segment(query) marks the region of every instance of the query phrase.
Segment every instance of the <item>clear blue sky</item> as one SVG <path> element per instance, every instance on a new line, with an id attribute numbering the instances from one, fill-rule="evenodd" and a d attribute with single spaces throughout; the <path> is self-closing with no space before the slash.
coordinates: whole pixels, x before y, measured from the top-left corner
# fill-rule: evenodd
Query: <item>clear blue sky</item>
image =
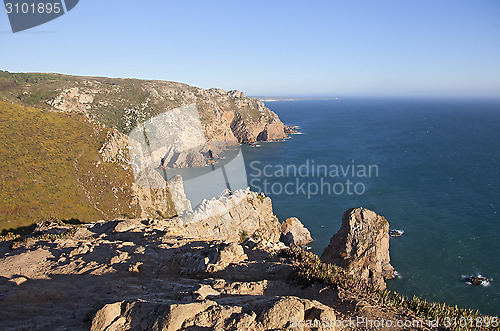
<path id="1" fill-rule="evenodd" d="M 500 0 L 403 0 L 253 1 L 82 0 L 73 10 L 58 19 L 24 32 L 12 34 L 5 11 L 0 11 L 0 69 L 11 71 L 57 72 L 70 74 L 144 78 L 179 81 L 205 88 L 240 89 L 251 95 L 298 96 L 395 95 L 479 95 L 500 96 Z"/>

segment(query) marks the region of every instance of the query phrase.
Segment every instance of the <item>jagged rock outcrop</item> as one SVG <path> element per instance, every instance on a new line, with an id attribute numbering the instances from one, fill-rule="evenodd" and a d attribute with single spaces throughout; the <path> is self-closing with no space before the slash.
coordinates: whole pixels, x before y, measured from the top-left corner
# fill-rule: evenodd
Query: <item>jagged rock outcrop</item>
<path id="1" fill-rule="evenodd" d="M 236 107 L 235 115 L 231 123 L 231 129 L 233 133 L 238 139 L 239 143 L 251 143 L 257 141 L 267 141 L 277 139 L 281 139 L 286 138 L 285 127 L 276 114 L 270 111 L 261 101 L 247 97 L 241 92 L 233 90 L 228 92 L 237 108 Z"/>
<path id="2" fill-rule="evenodd" d="M 208 240 L 223 240 L 233 242 L 238 242 L 247 237 L 251 237 L 259 241 L 271 243 L 278 243 L 281 234 L 279 221 L 273 212 L 271 199 L 258 194 L 247 189 L 232 192 L 226 191 L 218 198 L 213 198 L 209 200 L 204 200 L 195 210 L 186 212 L 179 218 L 173 221 L 172 225 L 168 230 L 170 234 L 188 236 Z"/>
<path id="3" fill-rule="evenodd" d="M 248 189 L 231 192 L 223 192 L 220 197 L 204 201 L 196 209 L 187 211 L 183 214 L 170 219 L 155 220 L 153 228 L 164 232 L 170 236 L 180 236 L 209 241 L 213 240 L 234 243 L 241 242 L 248 237 L 256 243 L 260 243 L 277 249 L 286 247 L 279 242 L 281 225 L 273 212 L 271 199 Z M 113 232 L 143 231 L 147 226 L 140 219 L 116 220 L 117 224 L 114 228 Z"/>
<path id="4" fill-rule="evenodd" d="M 112 162 L 120 164 L 124 169 L 128 169 L 130 166 L 130 158 L 128 152 L 128 148 L 129 142 L 127 136 L 115 129 L 112 129 L 107 132 L 106 138 L 99 152 L 101 155 L 104 162 Z"/>
<path id="5" fill-rule="evenodd" d="M 92 331 L 116 329 L 118 325 L 123 325 L 124 319 L 118 320 L 122 311 L 123 302 L 115 302 L 117 303 L 107 304 L 97 312 L 93 319 L 90 331 Z"/>
<path id="6" fill-rule="evenodd" d="M 77 87 L 73 87 L 65 89 L 57 96 L 48 100 L 47 99 L 47 103 L 57 110 L 64 112 L 88 113 L 94 100 L 95 95 L 99 91 L 92 89 L 87 89 L 81 90 Z"/>
<path id="7" fill-rule="evenodd" d="M 146 168 L 140 176 L 137 176 L 131 186 L 134 194 L 134 199 L 133 203 L 139 205 L 141 213 L 140 217 L 145 218 L 151 217 L 158 218 L 166 218 L 177 214 L 176 206 L 172 200 L 172 196 L 167 186 L 167 182 L 155 170 Z"/>
<path id="8" fill-rule="evenodd" d="M 281 232 L 282 232 L 280 240 L 289 246 L 292 244 L 303 246 L 313 241 L 313 240 L 309 231 L 300 221 L 300 220 L 294 217 L 292 217 L 285 220 L 281 225 Z"/>
<path id="9" fill-rule="evenodd" d="M 394 268 L 390 265 L 389 246 L 389 224 L 385 218 L 368 209 L 362 208 L 354 208 L 346 211 L 342 218 L 342 224 L 339 230 L 331 239 L 329 244 L 325 249 L 321 257 L 322 262 L 338 265 L 346 268 L 348 272 L 371 284 L 383 289 L 387 288 L 384 280 L 394 278 Z"/>
<path id="10" fill-rule="evenodd" d="M 187 198 L 184 189 L 182 176 L 176 175 L 167 182 L 167 186 L 172 198 L 172 202 L 173 202 L 178 215 L 181 215 L 188 211 L 192 210 L 191 202 Z"/>

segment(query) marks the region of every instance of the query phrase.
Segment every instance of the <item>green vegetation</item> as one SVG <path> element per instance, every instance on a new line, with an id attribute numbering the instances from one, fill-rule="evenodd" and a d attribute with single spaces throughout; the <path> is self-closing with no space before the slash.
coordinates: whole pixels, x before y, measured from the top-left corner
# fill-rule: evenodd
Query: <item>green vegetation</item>
<path id="1" fill-rule="evenodd" d="M 242 230 L 239 234 L 240 243 L 243 243 L 249 236 L 247 232 L 243 230 L 243 232 Z"/>
<path id="2" fill-rule="evenodd" d="M 208 102 L 206 94 L 198 88 L 179 83 L 160 81 L 151 81 L 132 79 L 96 77 L 85 77 L 54 74 L 30 73 L 12 73 L 5 71 L 0 71 L 0 100 L 16 104 L 50 110 L 62 106 L 54 103 L 58 96 L 63 95 L 65 111 L 77 113 L 85 113 L 90 117 L 125 134 L 129 133 L 138 123 L 160 114 L 167 109 L 172 109 L 196 102 L 201 121 L 205 123 L 212 123 L 217 116 L 213 110 L 214 104 L 221 109 L 233 109 L 238 108 L 231 98 L 223 102 L 214 99 Z M 259 121 L 263 115 L 258 111 L 257 101 L 253 101 L 248 105 L 243 106 L 239 114 L 245 123 Z M 82 94 L 84 99 L 78 99 Z M 71 95 L 67 94 L 71 89 Z"/>
<path id="3" fill-rule="evenodd" d="M 323 263 L 318 256 L 297 246 L 293 246 L 281 251 L 281 256 L 290 257 L 297 261 L 298 265 L 295 267 L 291 277 L 303 285 L 308 285 L 316 283 L 324 283 L 336 288 L 341 292 L 356 299 L 367 303 L 373 305 L 403 310 L 419 317 L 424 320 L 439 320 L 440 326 L 445 329 L 458 330 L 477 330 L 476 325 L 476 320 L 486 321 L 489 317 L 483 316 L 477 311 L 452 307 L 442 303 L 429 302 L 416 297 L 410 299 L 390 290 L 380 290 L 361 281 L 347 274 L 344 269 L 338 266 Z M 483 323 L 480 330 L 498 330 L 492 326 Z M 459 321 L 470 323 L 469 325 L 458 325 Z M 457 321 L 457 325 L 453 327 L 453 321 Z M 475 327 L 470 327 L 471 323 Z"/>
<path id="4" fill-rule="evenodd" d="M 35 84 L 48 81 L 59 80 L 61 79 L 61 76 L 53 74 L 31 73 L 9 73 L 5 71 L 0 71 L 0 78 L 9 78 L 13 79 L 16 84 L 19 85 L 26 83 L 30 83 Z"/>
<path id="5" fill-rule="evenodd" d="M 131 79 L 96 77 L 85 77 L 53 74 L 31 73 L 12 73 L 5 71 L 0 71 L 0 100 L 16 104 L 48 110 L 53 110 L 49 103 L 64 92 L 74 88 L 77 93 L 82 93 L 91 97 L 85 105 L 78 101 L 78 97 L 66 97 L 66 101 L 72 106 L 68 111 L 79 113 L 85 112 L 81 107 L 88 106 L 87 110 L 90 117 L 110 127 L 116 128 L 123 133 L 127 134 L 135 127 L 137 123 L 162 113 L 167 109 L 172 109 L 189 103 L 184 96 L 179 93 L 169 98 L 161 98 L 151 99 L 151 81 Z M 183 84 L 164 82 L 157 82 L 164 85 L 174 84 L 178 88 L 187 93 L 193 93 L 195 89 Z M 203 116 L 209 121 L 212 115 L 208 108 Z M 200 109 L 204 108 L 200 103 Z"/>
<path id="6" fill-rule="evenodd" d="M 45 101 L 58 95 L 57 88 L 61 87 L 64 83 L 62 76 L 53 74 L 29 73 L 11 73 L 4 71 L 0 71 L 0 98 L 10 102 L 29 106 L 33 106 L 44 109 L 48 109 L 48 106 Z"/>
<path id="7" fill-rule="evenodd" d="M 0 102 L 0 120 L 2 127 L 0 134 L 0 163 L 2 170 L 0 174 L 0 229 L 16 228 L 29 225 L 41 218 L 55 217 L 63 219 L 78 219 L 86 222 L 114 218 L 126 213 L 133 216 L 139 214 L 138 207 L 132 207 L 132 198 L 131 186 L 133 175 L 112 163 L 103 162 L 98 152 L 106 136 L 107 130 L 88 122 L 85 117 L 75 114 L 49 112 L 38 109 Z"/>
<path id="8" fill-rule="evenodd" d="M 54 233 L 48 234 L 44 234 L 36 235 L 28 237 L 22 237 L 20 236 L 13 240 L 9 246 L 12 250 L 20 248 L 25 247 L 38 241 L 53 241 L 57 239 L 63 239 L 72 238 L 75 234 L 79 227 L 77 226 L 72 226 L 64 231 L 64 232 L 56 234 Z"/>

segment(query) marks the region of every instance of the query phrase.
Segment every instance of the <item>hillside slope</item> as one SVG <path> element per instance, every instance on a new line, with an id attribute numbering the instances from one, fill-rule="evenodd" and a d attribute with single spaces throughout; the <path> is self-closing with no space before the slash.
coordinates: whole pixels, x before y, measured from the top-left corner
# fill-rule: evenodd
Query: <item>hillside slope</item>
<path id="1" fill-rule="evenodd" d="M 55 217 L 61 219 L 78 219 L 85 222 L 118 217 L 132 217 L 141 216 L 143 210 L 133 186 L 133 174 L 126 166 L 111 162 L 105 162 L 99 152 L 111 130 L 100 125 L 90 122 L 84 115 L 50 112 L 38 109 L 0 102 L 0 121 L 2 125 L 0 132 L 0 163 L 2 170 L 0 177 L 0 229 L 10 228 L 28 225 L 41 218 Z M 163 206 L 162 214 L 172 214 L 168 201 Z"/>

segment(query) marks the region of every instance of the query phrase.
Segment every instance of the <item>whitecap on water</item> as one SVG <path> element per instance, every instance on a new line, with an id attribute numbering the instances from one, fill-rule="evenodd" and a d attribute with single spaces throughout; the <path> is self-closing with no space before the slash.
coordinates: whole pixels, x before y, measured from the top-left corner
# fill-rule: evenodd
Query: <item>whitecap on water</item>
<path id="1" fill-rule="evenodd" d="M 404 234 L 404 230 L 396 229 L 392 229 L 394 230 L 390 230 L 389 233 L 391 237 L 398 237 L 403 235 Z"/>
<path id="2" fill-rule="evenodd" d="M 470 276 L 465 275 L 461 275 L 461 276 L 462 281 L 467 285 L 471 285 L 469 286 L 476 285 L 480 285 L 486 287 L 489 286 L 492 279 L 488 278 L 485 277 L 480 274 L 476 274 L 478 275 L 468 275 Z M 477 280 L 480 280 L 480 284 L 479 283 L 473 284 L 473 278 L 477 278 Z"/>

